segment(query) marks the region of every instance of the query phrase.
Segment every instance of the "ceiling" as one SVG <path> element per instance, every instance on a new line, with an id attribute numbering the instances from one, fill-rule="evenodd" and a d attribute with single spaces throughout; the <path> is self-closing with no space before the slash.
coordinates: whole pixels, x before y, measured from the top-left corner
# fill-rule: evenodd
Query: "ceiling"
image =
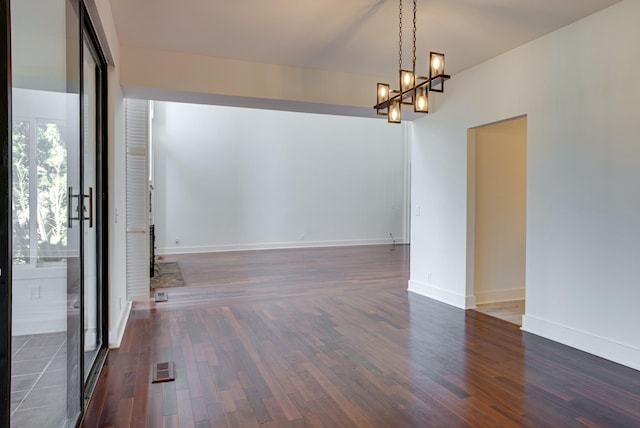
<path id="1" fill-rule="evenodd" d="M 379 76 L 396 77 L 398 67 L 398 0 L 110 0 L 120 44 L 153 49 L 186 52 L 249 61 Z M 417 33 L 417 73 L 427 73 L 426 62 L 429 51 L 445 52 L 447 74 L 454 74 L 491 58 L 616 3 L 619 0 L 418 0 Z M 412 2 L 404 0 L 404 63 L 410 65 Z"/>

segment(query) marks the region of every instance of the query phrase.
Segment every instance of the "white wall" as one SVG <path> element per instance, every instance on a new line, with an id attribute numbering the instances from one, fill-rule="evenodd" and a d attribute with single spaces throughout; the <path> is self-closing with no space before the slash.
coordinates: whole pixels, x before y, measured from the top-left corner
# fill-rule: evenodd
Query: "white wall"
<path id="1" fill-rule="evenodd" d="M 119 346 L 125 327 L 131 305 L 127 298 L 126 289 L 126 195 L 125 174 L 126 158 L 125 135 L 124 100 L 116 71 L 112 68 L 109 72 L 109 110 L 110 114 L 109 121 L 109 205 L 109 328 L 109 344 L 113 347 Z"/>
<path id="2" fill-rule="evenodd" d="M 327 109 L 343 112 L 349 110 L 354 114 L 375 117 L 372 99 L 377 82 L 386 81 L 388 77 L 373 76 L 272 64 L 259 63 L 180 52 L 163 51 L 129 46 L 120 46 L 123 61 L 122 82 L 126 89 L 125 94 L 133 97 L 156 92 L 163 94 L 171 93 L 182 101 L 187 94 L 211 95 L 212 104 L 244 102 L 239 100 L 247 98 L 250 103 L 266 104 L 275 108 L 296 109 L 300 108 Z"/>
<path id="3" fill-rule="evenodd" d="M 126 324 L 131 305 L 126 298 L 126 210 L 125 167 L 126 163 L 125 136 L 124 100 L 120 82 L 120 66 L 119 43 L 108 0 L 88 0 L 86 5 L 95 28 L 102 48 L 109 62 L 108 73 L 108 117 L 107 130 L 108 136 L 109 202 L 109 214 L 108 218 L 109 234 L 109 346 L 114 347 L 119 346 Z"/>
<path id="4" fill-rule="evenodd" d="M 70 49 L 78 50 L 66 44 L 77 43 L 77 35 L 75 40 L 67 39 L 66 30 L 66 19 L 67 7 L 64 2 L 60 2 L 36 0 L 11 1 L 12 30 L 12 46 L 11 59 L 12 83 L 13 87 L 56 92 L 67 92 L 68 78 L 67 59 Z M 69 23 L 70 29 L 77 28 L 77 22 Z"/>
<path id="5" fill-rule="evenodd" d="M 410 289 L 460 307 L 468 307 L 473 301 L 467 278 L 467 128 L 526 114 L 528 118 L 526 292 L 527 306 L 523 329 L 639 369 L 640 365 L 639 303 L 640 245 L 640 147 L 639 143 L 640 53 L 636 43 L 640 38 L 640 1 L 627 0 L 457 75 L 450 81 L 436 113 L 414 123 L 412 151 L 412 199 L 414 206 L 422 205 L 421 216 L 412 217 Z"/>
<path id="6" fill-rule="evenodd" d="M 156 102 L 153 122 L 154 200 L 154 219 L 159 253 L 170 253 L 265 248 L 390 243 L 390 232 L 398 242 L 405 242 L 405 145 L 402 126 L 389 125 L 385 120 L 200 105 Z"/>
<path id="7" fill-rule="evenodd" d="M 524 299 L 525 294 L 526 214 L 526 118 L 519 118 L 476 128 L 474 134 L 476 138 L 468 143 L 476 146 L 468 150 L 475 152 L 475 185 L 473 190 L 475 195 L 474 250 L 475 257 L 474 268 L 474 293 L 477 303 L 484 303 Z"/>

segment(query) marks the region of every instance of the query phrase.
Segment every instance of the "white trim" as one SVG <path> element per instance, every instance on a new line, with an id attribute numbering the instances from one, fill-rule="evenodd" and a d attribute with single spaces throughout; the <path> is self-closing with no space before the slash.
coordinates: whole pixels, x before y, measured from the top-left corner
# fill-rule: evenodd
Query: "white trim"
<path id="1" fill-rule="evenodd" d="M 18 315 L 14 315 L 12 322 L 12 335 L 16 336 L 48 333 L 63 332 L 67 330 L 67 318 L 66 313 L 62 313 L 58 310 L 53 310 L 49 311 L 42 311 L 34 313 L 23 313 Z"/>
<path id="2" fill-rule="evenodd" d="M 466 293 L 475 295 L 475 243 L 476 207 L 476 129 L 469 128 L 467 131 L 467 220 L 466 224 L 467 228 L 466 233 L 467 244 L 466 253 Z"/>
<path id="3" fill-rule="evenodd" d="M 523 318 L 522 330 L 557 342 L 638 370 L 640 370 L 640 349 L 602 337 L 530 315 L 524 315 Z"/>
<path id="4" fill-rule="evenodd" d="M 12 265 L 12 279 L 15 280 L 45 279 L 62 278 L 66 283 L 67 268 L 65 263 L 56 263 L 57 265 L 51 266 L 43 265 L 45 266 L 27 265 Z"/>
<path id="5" fill-rule="evenodd" d="M 120 347 L 123 336 L 125 332 L 126 325 L 129 318 L 132 307 L 132 302 L 128 301 L 125 309 L 119 322 L 116 330 L 114 332 L 113 330 L 109 332 L 109 349 L 116 349 Z"/>
<path id="6" fill-rule="evenodd" d="M 403 208 L 404 212 L 403 218 L 404 224 L 405 243 L 409 243 L 411 234 L 411 152 L 413 133 L 413 126 L 411 122 L 403 122 L 402 135 L 404 151 L 404 204 Z"/>
<path id="7" fill-rule="evenodd" d="M 525 287 L 520 287 L 522 288 L 517 288 L 500 290 L 496 290 L 481 292 L 476 291 L 475 295 L 477 303 L 487 303 L 502 302 L 518 300 L 525 300 Z"/>
<path id="8" fill-rule="evenodd" d="M 408 280 L 408 291 L 448 304 L 461 309 L 470 309 L 475 307 L 475 296 L 471 295 L 467 296 L 451 292 L 451 291 L 440 288 L 433 285 L 413 280 Z"/>
<path id="9" fill-rule="evenodd" d="M 224 245 L 198 246 L 189 246 L 169 247 L 157 248 L 156 255 L 184 254 L 233 251 L 245 251 L 256 250 L 279 249 L 302 248 L 329 247 L 351 246 L 372 245 L 392 245 L 390 237 L 384 239 L 346 240 L 318 241 L 287 242 L 275 243 L 228 244 Z M 405 244 L 404 237 L 396 238 L 396 244 Z"/>
<path id="10" fill-rule="evenodd" d="M 97 339 L 97 331 L 95 327 L 91 328 L 89 328 L 85 330 L 84 335 L 85 336 L 84 343 L 85 343 L 84 348 L 84 352 L 93 351 L 97 348 L 95 346 Z"/>

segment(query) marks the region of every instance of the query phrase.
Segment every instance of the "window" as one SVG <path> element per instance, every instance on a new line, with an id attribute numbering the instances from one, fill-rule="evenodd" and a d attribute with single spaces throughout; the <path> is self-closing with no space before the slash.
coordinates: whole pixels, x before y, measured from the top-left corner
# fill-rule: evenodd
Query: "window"
<path id="1" fill-rule="evenodd" d="M 64 138 L 64 127 L 57 121 L 34 119 L 32 120 L 17 120 L 13 123 L 13 263 L 17 265 L 34 265 L 39 266 L 45 263 L 63 260 L 66 256 L 67 238 L 67 153 Z"/>

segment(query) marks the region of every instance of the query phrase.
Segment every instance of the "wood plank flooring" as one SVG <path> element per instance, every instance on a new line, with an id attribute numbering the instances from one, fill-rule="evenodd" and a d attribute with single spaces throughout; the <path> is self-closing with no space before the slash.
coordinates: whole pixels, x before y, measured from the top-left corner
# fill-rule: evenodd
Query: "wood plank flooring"
<path id="1" fill-rule="evenodd" d="M 83 422 L 84 427 L 472 427 L 520 426 L 543 427 L 640 427 L 640 373 L 520 331 L 517 326 L 471 310 L 466 312 L 407 292 L 409 247 L 372 246 L 343 248 L 278 250 L 177 256 L 187 286 L 169 289 L 168 303 L 135 303 L 120 350 L 111 350 Z M 150 368 L 153 362 L 175 361 L 176 381 L 151 385 Z"/>

